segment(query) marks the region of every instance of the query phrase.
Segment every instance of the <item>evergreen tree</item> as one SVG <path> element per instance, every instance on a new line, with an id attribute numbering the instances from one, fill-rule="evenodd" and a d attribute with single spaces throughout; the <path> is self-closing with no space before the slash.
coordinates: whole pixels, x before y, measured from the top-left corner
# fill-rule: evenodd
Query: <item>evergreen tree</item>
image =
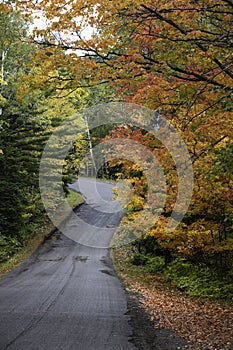
<path id="1" fill-rule="evenodd" d="M 0 54 L 1 76 L 0 115 L 1 113 L 0 130 L 0 196 L 1 200 L 0 207 L 0 260 L 5 258 L 23 244 L 23 242 L 32 232 L 34 227 L 41 219 L 41 215 L 44 210 L 40 200 L 38 180 L 38 170 L 40 158 L 45 142 L 48 138 L 49 133 L 48 129 L 49 121 L 44 117 L 40 117 L 43 110 L 44 92 L 40 91 L 29 93 L 23 100 L 18 97 L 18 91 L 21 84 L 21 78 L 29 71 L 30 56 L 33 51 L 33 47 L 25 42 L 27 30 L 25 23 L 18 13 L 14 12 L 11 7 L 2 5 L 0 15 Z"/>

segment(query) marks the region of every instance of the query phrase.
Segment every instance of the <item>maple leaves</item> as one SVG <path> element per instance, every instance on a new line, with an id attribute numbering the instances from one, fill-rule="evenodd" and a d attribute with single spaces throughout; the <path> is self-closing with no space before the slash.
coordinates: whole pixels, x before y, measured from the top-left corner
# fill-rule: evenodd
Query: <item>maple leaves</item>
<path id="1" fill-rule="evenodd" d="M 233 319 L 233 309 L 231 304 L 214 302 L 211 302 L 204 298 L 200 299 L 185 295 L 171 285 L 164 282 L 164 277 L 160 275 L 156 276 L 146 270 L 143 266 L 139 267 L 135 267 L 129 263 L 130 247 L 118 248 L 113 251 L 116 268 L 130 297 L 136 299 L 140 306 L 146 311 L 154 325 L 156 335 L 156 330 L 163 329 L 173 330 L 176 334 L 187 341 L 187 345 L 179 347 L 182 349 L 209 350 L 218 349 L 231 350 L 233 333 L 232 325 Z"/>
<path id="2" fill-rule="evenodd" d="M 185 348 L 196 349 L 230 349 L 233 334 L 231 325 L 233 321 L 233 311 L 231 306 L 222 306 L 218 304 L 213 304 L 206 302 L 201 302 L 193 300 L 175 293 L 158 291 L 156 288 L 150 289 L 137 283 L 133 283 L 134 290 L 142 294 L 144 298 L 140 301 L 142 305 L 150 315 L 155 324 L 155 328 L 166 328 L 175 330 L 179 335 L 187 339 L 191 344 Z"/>
<path id="3" fill-rule="evenodd" d="M 35 68 L 31 70 L 31 83 L 43 87 L 73 89 L 101 84 L 110 84 L 116 92 L 116 96 L 126 101 L 141 104 L 155 110 L 161 106 L 163 114 L 179 132 L 189 150 L 194 168 L 195 178 L 193 197 L 189 210 L 183 224 L 170 236 L 165 233 L 167 217 L 172 211 L 178 188 L 177 173 L 174 169 L 174 162 L 165 147 L 158 148 L 155 140 L 139 131 L 123 136 L 133 139 L 147 147 L 156 157 L 166 173 L 167 190 L 168 194 L 163 216 L 149 233 L 161 242 L 163 248 L 189 257 L 202 253 L 204 260 L 208 260 L 208 251 L 224 251 L 228 254 L 227 263 L 231 266 L 229 253 L 232 236 L 232 175 L 229 164 L 231 156 L 233 128 L 232 117 L 233 74 L 232 69 L 232 25 L 233 7 L 231 1 L 223 0 L 217 3 L 213 0 L 193 1 L 174 0 L 170 1 L 106 1 L 71 1 L 18 1 L 17 6 L 29 14 L 42 9 L 47 25 L 45 29 L 35 30 L 34 41 L 37 45 L 34 60 Z M 134 176 L 135 196 L 129 207 L 131 212 L 142 207 L 146 201 L 144 176 Z M 125 177 L 137 170 L 129 162 L 125 162 L 121 167 Z M 94 29 L 92 35 L 85 37 L 83 28 L 90 26 Z M 118 130 L 113 137 L 121 136 L 123 130 Z"/>
<path id="4" fill-rule="evenodd" d="M 125 63 L 136 64 L 137 69 L 142 68 L 146 71 L 152 69 L 162 69 L 165 62 L 167 71 L 183 80 L 198 81 L 204 81 L 211 84 L 222 86 L 222 77 L 228 76 L 232 78 L 229 53 L 229 46 L 231 42 L 231 5 L 223 1 L 219 4 L 209 0 L 202 4 L 194 4 L 181 1 L 174 1 L 170 2 L 160 1 L 142 3 L 138 0 L 133 2 L 126 1 L 122 2 L 92 1 L 66 2 L 53 0 L 49 2 L 45 1 L 36 2 L 28 1 L 18 1 L 18 7 L 22 7 L 30 13 L 43 8 L 43 16 L 47 21 L 47 27 L 43 30 L 35 32 L 41 35 L 41 40 L 48 45 L 59 45 L 66 49 L 79 49 L 86 50 L 87 55 L 93 54 L 102 59 L 105 65 L 113 67 L 112 61 L 119 63 L 119 59 L 123 59 Z M 93 36 L 88 39 L 82 36 L 82 29 L 88 25 L 94 27 L 95 31 Z M 67 30 L 67 36 L 60 35 Z M 232 88 L 225 83 L 225 89 Z M 179 56 L 179 63 L 176 57 Z"/>
<path id="5" fill-rule="evenodd" d="M 230 98 L 227 92 L 232 92 L 232 78 L 230 53 L 231 39 L 231 4 L 222 1 L 219 5 L 210 0 L 200 4 L 193 4 L 192 2 L 174 1 L 168 3 L 164 1 L 147 2 L 143 4 L 139 1 L 129 2 L 85 1 L 64 3 L 55 1 L 48 2 L 42 1 L 38 3 L 24 1 L 23 6 L 30 12 L 44 8 L 43 15 L 47 20 L 47 26 L 44 30 L 36 31 L 36 38 L 40 36 L 39 43 L 51 48 L 59 47 L 66 51 L 73 59 L 65 64 L 72 76 L 75 70 L 75 77 L 79 76 L 86 80 L 97 83 L 105 81 L 114 81 L 115 86 L 122 86 L 126 96 L 134 96 L 134 101 L 145 104 L 151 108 L 155 108 L 159 105 L 165 106 L 169 113 L 179 110 L 183 114 L 181 107 L 185 106 L 186 112 L 191 119 L 196 114 L 192 104 L 198 105 L 198 100 L 202 99 L 204 95 L 211 94 L 214 87 L 223 91 L 226 100 Z M 92 37 L 86 38 L 82 30 L 87 25 L 93 26 L 94 30 Z M 179 95 L 182 85 L 186 86 L 185 96 Z M 215 90 L 213 98 L 208 100 L 210 106 L 216 97 Z M 22 4 L 19 0 L 18 7 Z"/>

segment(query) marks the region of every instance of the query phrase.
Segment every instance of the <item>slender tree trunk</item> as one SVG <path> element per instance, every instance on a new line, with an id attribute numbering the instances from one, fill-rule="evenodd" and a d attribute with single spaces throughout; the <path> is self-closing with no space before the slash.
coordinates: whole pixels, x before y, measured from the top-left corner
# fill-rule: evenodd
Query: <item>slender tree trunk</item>
<path id="1" fill-rule="evenodd" d="M 3 48 L 2 52 L 1 63 L 1 81 L 0 86 L 1 84 L 0 95 L 3 91 L 2 86 L 3 85 L 5 76 L 4 75 L 4 69 L 5 61 L 7 54 L 8 49 L 4 50 Z M 0 115 L 2 115 L 2 109 L 0 106 Z"/>
<path id="2" fill-rule="evenodd" d="M 95 173 L 95 175 L 97 174 L 97 170 L 95 161 L 93 153 L 93 148 L 92 144 L 90 131 L 87 117 L 85 116 L 84 115 L 84 120 L 87 128 L 88 140 L 89 144 L 89 148 L 92 161 Z"/>

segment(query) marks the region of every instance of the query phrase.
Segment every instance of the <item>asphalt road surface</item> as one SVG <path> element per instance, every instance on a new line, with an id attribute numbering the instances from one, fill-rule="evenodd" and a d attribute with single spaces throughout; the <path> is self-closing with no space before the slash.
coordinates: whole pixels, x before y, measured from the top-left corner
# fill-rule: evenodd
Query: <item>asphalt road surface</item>
<path id="1" fill-rule="evenodd" d="M 86 194 L 87 204 L 82 205 L 76 215 L 81 217 L 82 225 L 78 227 L 79 221 L 73 223 L 68 220 L 66 228 L 70 226 L 75 241 L 59 232 L 55 232 L 31 257 L 24 261 L 22 265 L 5 276 L 0 281 L 0 350 L 7 350 L 105 350 L 132 350 L 137 348 L 131 341 L 132 336 L 132 329 L 129 322 L 130 318 L 127 312 L 127 303 L 126 296 L 121 284 L 114 271 L 107 246 L 119 221 L 120 215 L 118 204 L 110 201 L 113 196 L 111 185 L 99 183 L 102 200 L 91 191 Z M 87 181 L 83 185 L 87 192 L 90 188 Z M 89 232 L 89 238 L 85 239 Z M 110 230 L 110 234 L 106 234 Z"/>
<path id="2" fill-rule="evenodd" d="M 112 190 L 117 185 L 106 183 L 89 178 L 78 178 L 80 179 L 69 187 L 77 192 L 81 192 L 85 199 L 86 204 L 81 207 L 77 215 L 72 215 L 65 223 L 62 227 L 62 231 L 66 236 L 79 243 L 86 246 L 98 248 L 108 248 L 111 244 L 112 238 L 120 221 L 122 214 L 122 210 L 121 203 L 115 200 L 114 199 L 114 194 Z"/>
<path id="3" fill-rule="evenodd" d="M 114 270 L 109 254 L 109 246 L 122 214 L 121 204 L 113 200 L 112 185 L 82 178 L 71 186 L 74 190 L 83 192 L 86 202 L 75 211 L 75 215 L 71 215 L 61 227 L 62 233 L 58 230 L 45 241 L 32 256 L 27 259 L 17 268 L 0 279 L 0 350 L 135 350 L 173 350 L 182 348 L 184 341 L 180 339 L 170 330 L 156 329 L 146 313 L 140 306 L 140 295 L 136 295 L 132 292 L 126 294 Z"/>

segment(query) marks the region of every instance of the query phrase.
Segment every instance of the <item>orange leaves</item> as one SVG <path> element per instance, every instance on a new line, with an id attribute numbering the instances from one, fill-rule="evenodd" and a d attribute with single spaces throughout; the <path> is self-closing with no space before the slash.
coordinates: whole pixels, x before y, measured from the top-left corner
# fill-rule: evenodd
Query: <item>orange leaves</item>
<path id="1" fill-rule="evenodd" d="M 229 306 L 222 306 L 218 304 L 213 304 L 206 302 L 199 302 L 183 296 L 170 292 L 162 291 L 150 288 L 139 283 L 132 283 L 132 288 L 143 296 L 141 300 L 142 307 L 150 314 L 152 319 L 155 320 L 155 328 L 166 328 L 174 330 L 179 335 L 192 343 L 185 348 L 202 350 L 210 349 L 230 349 L 233 335 L 232 328 L 231 326 L 233 321 L 233 309 Z"/>
<path id="2" fill-rule="evenodd" d="M 223 53 L 222 44 L 216 47 L 215 42 L 218 37 L 222 38 L 221 33 L 216 32 L 215 27 L 211 28 L 213 18 L 225 10 L 226 4 L 218 5 L 215 14 L 215 7 L 212 0 L 199 4 L 181 1 L 147 1 L 143 4 L 139 1 L 104 1 L 98 2 L 93 0 L 85 1 L 62 1 L 50 0 L 37 2 L 25 1 L 21 4 L 30 11 L 44 9 L 43 14 L 48 19 L 47 28 L 40 32 L 41 37 L 46 39 L 48 44 L 52 43 L 53 35 L 57 38 L 54 44 L 75 49 L 81 49 L 96 56 L 100 61 L 98 67 L 98 74 L 91 75 L 91 79 L 96 82 L 105 79 L 117 82 L 116 86 L 120 88 L 118 84 L 120 79 L 130 93 L 135 95 L 135 99 L 153 109 L 154 105 L 179 103 L 172 92 L 173 87 L 170 85 L 170 93 L 163 93 L 165 81 L 172 85 L 172 80 L 204 81 L 208 85 L 213 80 L 218 85 L 228 84 L 229 76 L 226 75 L 225 60 L 228 56 L 227 50 Z M 156 78 L 162 73 L 164 83 L 160 82 L 159 87 L 146 82 L 151 73 Z M 95 33 L 91 38 L 87 39 L 83 35 L 83 30 L 87 25 L 94 27 Z M 223 22 L 229 27 L 227 16 L 225 16 Z M 214 61 L 216 57 L 220 57 L 220 65 Z M 85 69 L 88 78 L 88 65 Z M 222 83 L 223 77 L 227 79 Z M 81 64 L 77 60 L 76 65 Z"/>
<path id="3" fill-rule="evenodd" d="M 142 268 L 131 266 L 127 261 L 130 254 L 129 249 L 125 248 L 118 248 L 114 253 L 117 269 L 123 281 L 130 298 L 136 298 L 140 305 L 145 311 L 154 325 L 155 331 L 166 329 L 172 330 L 182 338 L 186 340 L 188 344 L 180 349 L 201 350 L 230 350 L 232 346 L 233 332 L 232 323 L 233 325 L 233 309 L 232 305 L 226 303 L 210 302 L 206 299 L 202 299 L 190 297 L 181 292 L 164 282 L 164 277 L 150 274 Z M 174 348 L 179 349 L 175 344 Z"/>
<path id="4" fill-rule="evenodd" d="M 232 209 L 232 192 L 229 172 L 225 171 L 220 175 L 213 171 L 215 160 L 215 150 L 224 146 L 224 140 L 230 139 L 233 135 L 232 112 L 232 53 L 229 45 L 232 22 L 229 15 L 232 10 L 228 1 L 217 2 L 213 0 L 195 1 L 174 0 L 170 1 L 160 0 L 142 2 L 138 0 L 110 1 L 104 0 L 100 2 L 93 0 L 67 1 L 43 0 L 18 2 L 30 12 L 44 8 L 44 14 L 47 19 L 47 28 L 37 33 L 45 45 L 38 44 L 30 74 L 23 80 L 26 93 L 29 86 L 43 86 L 52 90 L 61 89 L 64 85 L 68 89 L 108 82 L 121 100 L 144 105 L 155 110 L 160 106 L 163 114 L 179 132 L 189 150 L 193 162 L 195 177 L 195 183 L 192 201 L 188 215 L 187 225 L 181 225 L 170 237 L 164 234 L 163 225 L 167 225 L 163 216 L 150 234 L 174 251 L 179 248 L 179 252 L 189 255 L 212 248 L 217 250 L 216 237 L 226 229 L 224 222 L 225 217 Z M 163 214 L 168 217 L 174 207 L 178 189 L 178 180 L 174 162 L 165 148 L 140 130 L 132 130 L 129 125 L 113 129 L 111 137 L 122 139 L 131 139 L 145 146 L 158 160 L 166 176 L 167 196 Z M 118 164 L 126 177 L 132 173 L 136 194 L 130 208 L 138 210 L 142 207 L 142 202 L 147 200 L 145 189 L 146 185 L 141 169 L 137 169 L 128 161 Z M 82 30 L 88 25 L 92 26 L 94 33 L 86 39 Z M 228 226 L 227 234 L 232 235 Z M 156 202 L 156 195 L 152 200 Z"/>

